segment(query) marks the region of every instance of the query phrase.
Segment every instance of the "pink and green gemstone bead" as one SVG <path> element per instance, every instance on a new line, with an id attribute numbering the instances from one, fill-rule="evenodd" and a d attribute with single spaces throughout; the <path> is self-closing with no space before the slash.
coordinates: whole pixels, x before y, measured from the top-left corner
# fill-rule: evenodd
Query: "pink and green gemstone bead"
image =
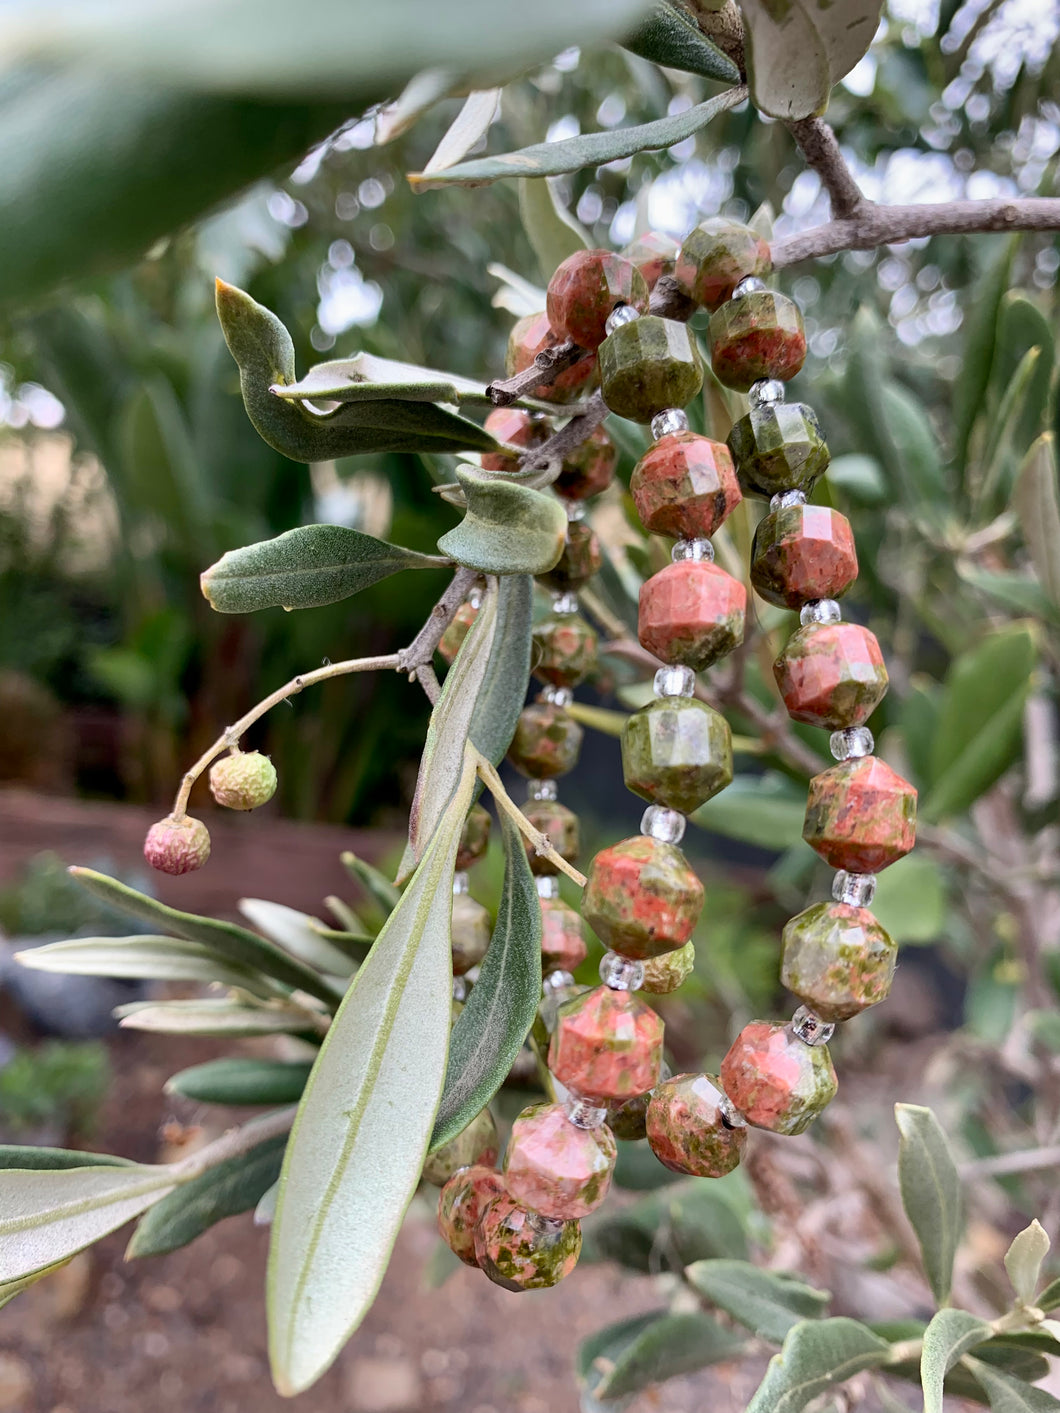
<path id="1" fill-rule="evenodd" d="M 833 1098 L 837 1089 L 837 1079 L 826 1045 L 806 1045 L 788 1026 L 755 1021 L 744 1027 L 723 1060 L 720 1075 L 723 1091 L 749 1124 L 781 1134 L 794 1135 L 802 1133 Z"/>
<path id="2" fill-rule="evenodd" d="M 733 776 L 731 730 L 723 715 L 694 698 L 661 698 L 629 717 L 622 731 L 621 746 L 624 778 L 627 789 L 647 800 L 689 814 L 731 783 Z"/>
<path id="3" fill-rule="evenodd" d="M 662 1060 L 663 1022 L 653 1010 L 627 991 L 616 991 L 600 986 L 575 997 L 561 1005 L 549 1048 L 548 1065 L 555 1077 L 576 1096 L 603 1104 L 620 1103 L 653 1088 L 657 1081 Z"/>
<path id="4" fill-rule="evenodd" d="M 552 1287 L 566 1277 L 576 1266 L 582 1243 L 580 1224 L 577 1220 L 553 1221 L 525 1208 L 505 1193 L 486 1204 L 475 1227 L 475 1251 L 477 1263 L 491 1281 L 505 1289 L 515 1292 Z"/>
<path id="5" fill-rule="evenodd" d="M 545 1216 L 564 1220 L 584 1217 L 601 1205 L 609 1191 L 617 1154 L 615 1139 L 607 1125 L 585 1129 L 571 1122 L 563 1105 L 543 1102 L 523 1110 L 514 1122 L 503 1165 L 508 1193 L 515 1201 Z"/>
<path id="6" fill-rule="evenodd" d="M 725 1097 L 713 1076 L 702 1074 L 681 1074 L 661 1083 L 655 1089 L 647 1111 L 646 1126 L 648 1141 L 654 1154 L 665 1167 L 677 1173 L 709 1178 L 723 1177 L 738 1165 L 747 1140 L 747 1131 L 744 1125 L 731 1126 L 727 1123 Z"/>
<path id="7" fill-rule="evenodd" d="M 503 1178 L 491 1165 L 476 1165 L 463 1168 L 452 1175 L 445 1184 L 440 1194 L 437 1217 L 438 1229 L 445 1242 L 464 1264 L 477 1267 L 478 1263 L 475 1246 L 475 1231 L 478 1221 L 489 1202 L 505 1194 Z"/>
<path id="8" fill-rule="evenodd" d="M 821 1019 L 827 1022 L 845 1021 L 887 998 L 895 969 L 897 946 L 868 909 L 832 901 L 819 903 L 792 918 L 783 930 L 781 983 Z"/>
<path id="9" fill-rule="evenodd" d="M 599 852 L 590 864 L 582 902 L 584 918 L 606 945 L 622 956 L 642 961 L 681 948 L 689 941 L 704 904 L 704 887 L 678 847 L 645 835 L 637 835 Z"/>

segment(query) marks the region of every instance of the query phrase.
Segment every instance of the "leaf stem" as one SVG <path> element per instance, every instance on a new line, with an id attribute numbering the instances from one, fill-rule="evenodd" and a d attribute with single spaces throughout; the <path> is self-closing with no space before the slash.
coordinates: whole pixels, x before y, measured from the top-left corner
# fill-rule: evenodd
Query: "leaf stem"
<path id="1" fill-rule="evenodd" d="M 229 1130 L 213 1142 L 185 1158 L 171 1165 L 170 1171 L 176 1181 L 182 1183 L 192 1180 L 211 1168 L 251 1150 L 266 1141 L 291 1130 L 297 1107 L 292 1105 L 237 1128 Z"/>
<path id="2" fill-rule="evenodd" d="M 489 760 L 474 748 L 470 747 L 475 757 L 478 774 L 491 793 L 499 808 L 503 810 L 533 847 L 538 856 L 547 858 L 552 864 L 583 889 L 587 882 L 586 877 L 565 860 L 554 848 L 546 835 L 536 829 L 513 801 L 504 786 L 499 775 Z"/>

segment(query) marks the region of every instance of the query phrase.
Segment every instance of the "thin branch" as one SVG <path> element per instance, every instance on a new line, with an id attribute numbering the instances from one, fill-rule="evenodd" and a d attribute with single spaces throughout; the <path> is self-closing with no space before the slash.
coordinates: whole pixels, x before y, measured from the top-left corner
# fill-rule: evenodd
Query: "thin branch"
<path id="1" fill-rule="evenodd" d="M 1055 1168 L 1060 1169 L 1060 1146 L 1045 1147 L 987 1156 L 982 1158 L 970 1160 L 960 1165 L 960 1175 L 964 1180 L 994 1177 Z"/>
<path id="2" fill-rule="evenodd" d="M 830 197 L 831 213 L 834 220 L 852 218 L 870 203 L 861 191 L 844 159 L 834 132 L 828 123 L 817 117 L 791 121 L 787 125 L 807 163 L 819 176 Z"/>
<path id="3" fill-rule="evenodd" d="M 428 620 L 409 646 L 397 654 L 399 670 L 413 675 L 418 667 L 429 664 L 445 630 L 480 577 L 478 571 L 463 567 L 457 570 L 449 586 L 432 610 Z"/>
<path id="4" fill-rule="evenodd" d="M 487 386 L 486 393 L 496 407 L 507 406 L 521 398 L 532 394 L 535 389 L 551 384 L 557 377 L 587 355 L 587 351 L 568 339 L 538 353 L 533 362 L 527 369 L 508 378 L 495 380 Z"/>
<path id="5" fill-rule="evenodd" d="M 512 820 L 531 845 L 538 856 L 547 858 L 557 868 L 583 889 L 586 885 L 587 879 L 556 851 L 546 835 L 535 828 L 511 798 L 496 770 L 488 759 L 472 747 L 476 760 L 478 774 L 498 805 Z"/>
<path id="6" fill-rule="evenodd" d="M 551 473 L 540 482 L 545 486 L 557 478 L 562 468 L 563 461 L 586 440 L 605 419 L 610 411 L 598 390 L 584 406 L 584 410 L 569 421 L 541 445 L 528 451 L 520 458 L 518 471 L 538 469 L 547 470 Z"/>

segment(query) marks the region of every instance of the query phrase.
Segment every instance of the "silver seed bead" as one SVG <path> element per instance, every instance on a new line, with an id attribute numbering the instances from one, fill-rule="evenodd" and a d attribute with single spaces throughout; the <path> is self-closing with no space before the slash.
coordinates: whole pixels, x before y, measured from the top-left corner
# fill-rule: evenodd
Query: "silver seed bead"
<path id="1" fill-rule="evenodd" d="M 559 897 L 559 880 L 555 875 L 543 876 L 538 875 L 535 880 L 539 898 L 554 899 Z"/>
<path id="2" fill-rule="evenodd" d="M 752 408 L 772 405 L 784 401 L 786 393 L 785 385 L 780 380 L 764 378 L 754 382 L 748 392 L 749 401 Z"/>
<path id="3" fill-rule="evenodd" d="M 540 1235 L 547 1235 L 560 1232 L 564 1226 L 563 1220 L 544 1216 L 530 1209 L 526 1209 L 526 1224 Z"/>
<path id="4" fill-rule="evenodd" d="M 470 890 L 469 876 L 467 870 L 459 870 L 455 872 L 453 882 L 453 895 L 467 894 Z"/>
<path id="5" fill-rule="evenodd" d="M 577 614 L 579 610 L 577 595 L 572 592 L 553 595 L 552 610 L 556 615 L 565 616 Z"/>
<path id="6" fill-rule="evenodd" d="M 792 1018 L 791 1027 L 794 1034 L 804 1043 L 810 1047 L 826 1044 L 831 1038 L 835 1029 L 834 1023 L 824 1021 L 806 1006 L 800 1006 Z"/>
<path id="7" fill-rule="evenodd" d="M 676 408 L 664 409 L 651 419 L 650 427 L 653 438 L 659 440 L 665 436 L 689 431 L 689 420 L 684 410 Z"/>
<path id="8" fill-rule="evenodd" d="M 653 681 L 653 689 L 657 697 L 693 697 L 696 685 L 696 676 L 693 670 L 686 666 L 665 666 L 656 671 Z"/>
<path id="9" fill-rule="evenodd" d="M 469 992 L 468 984 L 464 976 L 453 977 L 452 990 L 453 1000 L 461 1002 L 465 1001 Z"/>
<path id="10" fill-rule="evenodd" d="M 723 1123 L 730 1129 L 739 1129 L 746 1128 L 747 1124 L 746 1120 L 727 1095 L 723 1094 L 719 1107 Z"/>
<path id="11" fill-rule="evenodd" d="M 572 688 L 548 684 L 540 694 L 540 699 L 560 707 L 567 707 L 571 705 L 574 699 L 574 694 Z"/>
<path id="12" fill-rule="evenodd" d="M 841 621 L 841 609 L 839 603 L 833 599 L 817 599 L 804 604 L 800 610 L 800 623 L 804 626 L 815 624 L 834 624 Z"/>
<path id="13" fill-rule="evenodd" d="M 877 885 L 877 876 L 871 873 L 859 874 L 840 869 L 835 874 L 832 885 L 832 896 L 836 901 L 858 907 L 867 907 L 871 904 L 875 896 Z"/>
<path id="14" fill-rule="evenodd" d="M 607 334 L 611 334 L 622 325 L 632 322 L 640 317 L 639 312 L 633 307 L 627 304 L 618 304 L 607 317 L 605 323 L 605 330 Z"/>
<path id="15" fill-rule="evenodd" d="M 599 973 L 601 980 L 609 989 L 617 991 L 632 991 L 640 989 L 644 979 L 644 966 L 642 962 L 627 958 L 610 951 L 604 954 L 599 967 Z"/>
<path id="16" fill-rule="evenodd" d="M 574 978 L 572 974 L 561 969 L 556 969 L 547 975 L 543 981 L 543 989 L 547 992 L 555 992 L 562 991 L 574 985 Z"/>
<path id="17" fill-rule="evenodd" d="M 564 505 L 568 522 L 578 522 L 586 519 L 587 509 L 584 500 L 564 498 L 561 497 L 561 501 Z"/>
<path id="18" fill-rule="evenodd" d="M 599 1128 L 604 1124 L 608 1116 L 608 1108 L 595 1106 L 588 1101 L 569 1093 L 565 1096 L 564 1105 L 568 1121 L 577 1128 L 590 1130 Z"/>
<path id="19" fill-rule="evenodd" d="M 641 833 L 665 843 L 676 844 L 680 842 L 684 835 L 686 827 L 686 817 L 678 811 L 663 806 L 651 805 L 645 811 L 641 820 Z"/>
<path id="20" fill-rule="evenodd" d="M 465 974 L 465 978 L 468 984 L 472 987 L 479 982 L 481 968 L 478 964 L 468 970 Z"/>
<path id="21" fill-rule="evenodd" d="M 481 607 L 483 599 L 483 592 L 481 588 L 476 586 L 469 591 L 467 602 L 472 609 L 477 610 Z"/>
<path id="22" fill-rule="evenodd" d="M 736 299 L 751 293 L 764 291 L 767 287 L 764 281 L 754 276 L 748 276 L 741 280 L 734 289 L 731 297 Z"/>
<path id="23" fill-rule="evenodd" d="M 831 734 L 829 742 L 830 750 L 834 758 L 839 761 L 871 755 L 875 744 L 872 732 L 867 727 L 853 727 L 835 731 Z"/>
<path id="24" fill-rule="evenodd" d="M 527 800 L 532 801 L 555 801 L 558 797 L 558 791 L 557 782 L 553 779 L 545 780 L 529 780 L 527 788 Z"/>
<path id="25" fill-rule="evenodd" d="M 807 498 L 805 492 L 801 490 L 793 489 L 774 494 L 770 499 L 770 510 L 774 512 L 795 505 L 805 505 Z"/>
<path id="26" fill-rule="evenodd" d="M 685 539 L 676 541 L 671 550 L 671 560 L 675 563 L 689 561 L 714 562 L 714 551 L 711 541 L 705 538 Z"/>

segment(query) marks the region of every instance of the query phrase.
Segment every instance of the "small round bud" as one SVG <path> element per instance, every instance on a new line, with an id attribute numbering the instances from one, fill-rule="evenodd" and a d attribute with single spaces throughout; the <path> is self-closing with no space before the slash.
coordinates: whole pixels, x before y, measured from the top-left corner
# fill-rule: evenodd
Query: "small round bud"
<path id="1" fill-rule="evenodd" d="M 144 856 L 152 868 L 173 875 L 180 875 L 200 869 L 209 858 L 211 846 L 208 830 L 202 822 L 189 816 L 176 820 L 171 816 L 151 826 L 145 839 Z"/>
<path id="2" fill-rule="evenodd" d="M 237 751 L 216 762 L 211 768 L 209 778 L 210 790 L 216 802 L 223 807 L 245 811 L 259 807 L 272 798 L 277 786 L 277 773 L 269 758 L 258 751 L 245 753 Z"/>

